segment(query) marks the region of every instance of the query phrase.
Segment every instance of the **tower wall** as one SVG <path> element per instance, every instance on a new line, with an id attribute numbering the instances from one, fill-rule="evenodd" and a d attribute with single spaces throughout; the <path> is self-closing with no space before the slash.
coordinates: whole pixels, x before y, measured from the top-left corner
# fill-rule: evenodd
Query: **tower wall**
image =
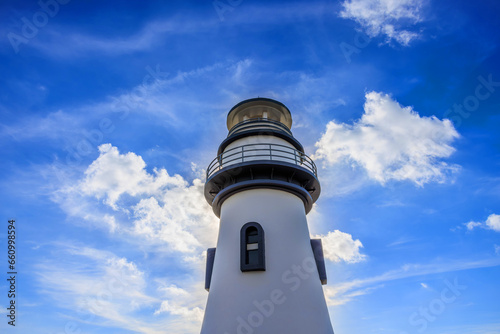
<path id="1" fill-rule="evenodd" d="M 311 245 L 303 202 L 296 196 L 285 191 L 269 189 L 251 189 L 234 194 L 221 205 L 220 227 L 209 295 L 201 334 L 224 334 L 243 333 L 247 334 L 306 333 L 325 334 L 333 332 Z M 240 230 L 247 222 L 258 222 L 265 232 L 265 271 L 240 272 Z"/>

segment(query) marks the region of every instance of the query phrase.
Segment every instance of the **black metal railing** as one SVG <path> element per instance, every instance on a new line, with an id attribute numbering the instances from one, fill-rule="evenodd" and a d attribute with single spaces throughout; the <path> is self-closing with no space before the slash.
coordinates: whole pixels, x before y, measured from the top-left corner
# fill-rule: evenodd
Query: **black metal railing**
<path id="1" fill-rule="evenodd" d="M 253 161 L 276 161 L 290 163 L 306 169 L 317 177 L 317 168 L 312 159 L 302 152 L 291 147 L 279 144 L 263 143 L 259 143 L 257 144 L 248 144 L 232 148 L 225 151 L 214 159 L 209 165 L 207 169 L 206 176 L 207 180 L 215 173 L 225 168 L 235 164 Z"/>
<path id="2" fill-rule="evenodd" d="M 266 118 L 254 118 L 256 119 L 251 119 L 243 121 L 237 124 L 231 128 L 228 134 L 228 137 L 232 135 L 237 132 L 257 129 L 262 130 L 274 130 L 283 131 L 287 133 L 288 135 L 293 136 L 289 128 L 281 122 L 273 120 Z"/>

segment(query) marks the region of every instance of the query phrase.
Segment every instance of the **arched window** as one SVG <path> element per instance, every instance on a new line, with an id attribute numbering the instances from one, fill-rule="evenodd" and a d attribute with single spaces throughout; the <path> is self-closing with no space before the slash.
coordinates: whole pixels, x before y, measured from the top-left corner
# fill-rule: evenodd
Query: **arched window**
<path id="1" fill-rule="evenodd" d="M 251 221 L 243 226 L 240 233 L 240 247 L 241 251 L 240 268 L 242 272 L 251 271 L 265 271 L 265 255 L 264 232 L 260 224 Z"/>

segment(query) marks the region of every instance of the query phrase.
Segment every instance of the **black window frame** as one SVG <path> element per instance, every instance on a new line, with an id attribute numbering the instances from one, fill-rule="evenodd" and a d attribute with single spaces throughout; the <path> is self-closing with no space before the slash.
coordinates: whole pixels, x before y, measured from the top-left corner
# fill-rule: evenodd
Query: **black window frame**
<path id="1" fill-rule="evenodd" d="M 255 271 L 266 271 L 265 262 L 265 244 L 264 231 L 262 227 L 259 223 L 255 222 L 249 222 L 244 225 L 241 229 L 240 234 L 240 268 L 242 272 Z M 257 253 L 257 263 L 248 263 L 249 254 L 247 248 L 248 240 L 250 236 L 252 239 L 256 239 L 257 242 L 251 242 L 258 244 Z M 257 236 L 249 235 L 249 232 L 255 228 L 257 231 Z"/>

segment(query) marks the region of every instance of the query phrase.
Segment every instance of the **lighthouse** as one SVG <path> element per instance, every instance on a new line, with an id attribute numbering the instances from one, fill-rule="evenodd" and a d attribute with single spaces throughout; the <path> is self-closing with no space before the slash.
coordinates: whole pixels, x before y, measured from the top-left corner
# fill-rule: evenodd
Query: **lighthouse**
<path id="1" fill-rule="evenodd" d="M 320 185 L 315 164 L 305 153 L 303 147 L 291 133 L 292 119 L 289 109 L 283 103 L 267 98 L 254 98 L 237 103 L 229 112 L 227 118 L 228 137 L 220 144 L 216 157 L 207 168 L 204 196 L 213 209 L 214 214 L 220 218 L 219 232 L 216 247 L 207 249 L 205 288 L 209 292 L 201 334 L 313 334 L 328 334 L 333 332 L 322 287 L 327 281 L 321 239 L 310 239 L 306 216 L 320 195 Z"/>

